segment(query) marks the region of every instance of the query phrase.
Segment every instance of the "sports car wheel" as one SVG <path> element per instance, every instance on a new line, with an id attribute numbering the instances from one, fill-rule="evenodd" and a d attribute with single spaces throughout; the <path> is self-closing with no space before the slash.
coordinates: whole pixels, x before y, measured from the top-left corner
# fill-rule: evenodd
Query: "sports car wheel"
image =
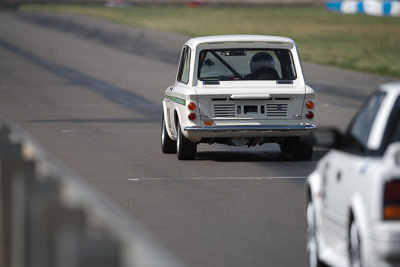
<path id="1" fill-rule="evenodd" d="M 176 145 L 176 141 L 172 140 L 169 136 L 165 125 L 164 115 L 162 121 L 161 141 L 161 148 L 163 153 L 176 153 L 177 149 L 176 151 L 177 146 Z"/>
<path id="2" fill-rule="evenodd" d="M 178 122 L 177 127 L 178 131 L 177 144 L 176 149 L 177 147 L 177 156 L 179 160 L 194 160 L 196 156 L 197 148 L 197 144 L 189 140 L 183 135 L 182 130 Z"/>
<path id="3" fill-rule="evenodd" d="M 301 141 L 295 144 L 294 153 L 294 158 L 297 159 L 304 160 L 308 160 L 312 158 L 313 152 L 313 145 L 311 137 L 304 141 Z"/>
<path id="4" fill-rule="evenodd" d="M 362 258 L 361 245 L 361 241 L 359 233 L 359 227 L 356 221 L 354 219 L 351 223 L 349 234 L 349 239 L 350 245 L 349 243 L 350 254 L 349 252 L 350 258 L 350 262 L 352 267 L 360 267 L 364 266 Z"/>
<path id="5" fill-rule="evenodd" d="M 307 250 L 309 266 L 312 267 L 320 267 L 325 265 L 319 260 L 318 251 L 318 246 L 316 232 L 316 227 L 314 211 L 314 206 L 312 202 L 313 201 L 310 201 L 307 206 Z"/>

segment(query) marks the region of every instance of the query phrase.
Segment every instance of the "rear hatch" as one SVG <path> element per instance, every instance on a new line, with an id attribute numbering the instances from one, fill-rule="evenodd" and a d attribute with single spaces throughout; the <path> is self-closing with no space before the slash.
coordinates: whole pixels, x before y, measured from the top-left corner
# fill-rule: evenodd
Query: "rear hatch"
<path id="1" fill-rule="evenodd" d="M 305 87 L 294 88 L 287 86 L 281 86 L 273 88 L 259 87 L 261 88 L 253 88 L 230 87 L 222 88 L 219 86 L 207 86 L 196 89 L 199 106 L 201 120 L 211 120 L 215 121 L 222 120 L 233 120 L 243 121 L 260 120 L 279 121 L 301 119 L 304 103 Z"/>

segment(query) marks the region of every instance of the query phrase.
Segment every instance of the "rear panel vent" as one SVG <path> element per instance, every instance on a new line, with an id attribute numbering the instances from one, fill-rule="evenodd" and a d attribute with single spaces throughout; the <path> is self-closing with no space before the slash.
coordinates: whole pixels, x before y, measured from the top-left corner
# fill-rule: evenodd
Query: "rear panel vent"
<path id="1" fill-rule="evenodd" d="M 215 117 L 234 117 L 235 115 L 235 104 L 214 104 L 214 113 Z"/>
<path id="2" fill-rule="evenodd" d="M 267 104 L 266 107 L 266 113 L 267 117 L 286 117 L 288 112 L 288 104 Z"/>

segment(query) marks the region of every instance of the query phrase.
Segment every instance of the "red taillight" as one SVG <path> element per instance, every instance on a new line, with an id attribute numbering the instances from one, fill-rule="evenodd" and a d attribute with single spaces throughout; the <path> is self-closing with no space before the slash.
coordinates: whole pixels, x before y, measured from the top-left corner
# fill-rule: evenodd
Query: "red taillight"
<path id="1" fill-rule="evenodd" d="M 306 103 L 306 107 L 309 109 L 313 109 L 314 107 L 314 102 L 312 101 L 307 101 Z"/>
<path id="2" fill-rule="evenodd" d="M 193 111 L 194 110 L 196 109 L 196 104 L 194 102 L 190 102 L 188 105 L 188 109 Z"/>
<path id="3" fill-rule="evenodd" d="M 191 120 L 195 120 L 196 118 L 196 114 L 195 113 L 191 113 L 188 115 L 188 119 Z"/>
<path id="4" fill-rule="evenodd" d="M 383 215 L 385 220 L 400 220 L 400 180 L 394 180 L 396 181 L 392 181 L 385 184 L 384 193 L 384 213 Z"/>
<path id="5" fill-rule="evenodd" d="M 309 119 L 313 119 L 314 117 L 314 113 L 312 111 L 308 111 L 306 114 L 306 117 Z"/>

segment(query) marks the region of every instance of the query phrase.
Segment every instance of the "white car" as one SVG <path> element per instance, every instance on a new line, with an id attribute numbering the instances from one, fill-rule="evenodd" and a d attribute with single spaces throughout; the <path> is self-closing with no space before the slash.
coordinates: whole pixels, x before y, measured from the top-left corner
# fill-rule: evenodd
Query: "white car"
<path id="1" fill-rule="evenodd" d="M 253 146 L 268 143 L 279 143 L 283 152 L 291 152 L 298 159 L 308 159 L 312 157 L 313 148 L 310 135 L 317 128 L 314 124 L 315 91 L 306 84 L 295 41 L 286 37 L 242 35 L 201 37 L 190 39 L 183 46 L 175 83 L 166 89 L 163 101 L 163 114 L 161 143 L 163 153 L 177 153 L 179 160 L 195 159 L 198 143 L 217 143 L 235 146 Z"/>
<path id="2" fill-rule="evenodd" d="M 333 147 L 318 163 L 316 169 L 311 173 L 306 182 L 307 224 L 307 248 L 310 266 L 319 266 L 323 263 L 333 266 L 369 266 L 373 267 L 382 266 L 400 266 L 400 82 L 381 85 L 379 89 L 370 96 L 354 118 L 348 129 L 343 135 L 334 130 L 319 130 L 315 133 L 316 143 L 327 147 Z"/>

